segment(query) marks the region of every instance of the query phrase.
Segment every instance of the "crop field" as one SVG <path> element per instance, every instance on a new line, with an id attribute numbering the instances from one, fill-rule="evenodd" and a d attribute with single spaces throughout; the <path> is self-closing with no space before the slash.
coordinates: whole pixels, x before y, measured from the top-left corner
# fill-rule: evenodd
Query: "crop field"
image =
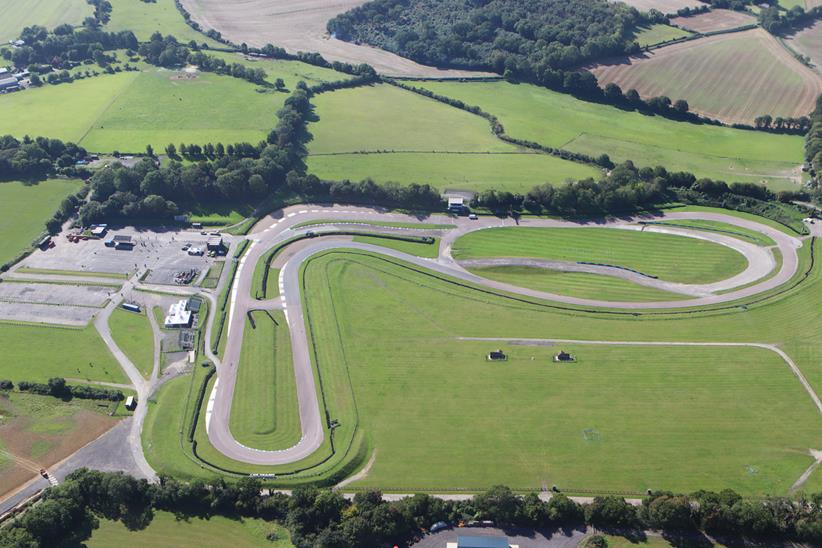
<path id="1" fill-rule="evenodd" d="M 517 286 L 524 287 L 546 292 L 583 298 L 622 302 L 669 301 L 686 298 L 684 295 L 642 286 L 620 278 L 581 272 L 564 272 L 528 266 L 499 266 L 493 267 L 467 268 L 469 271 L 479 276 Z"/>
<path id="2" fill-rule="evenodd" d="M 609 106 L 581 101 L 568 95 L 525 84 L 514 85 L 506 82 L 477 83 L 421 82 L 416 85 L 481 108 L 498 117 L 510 136 L 595 156 L 605 152 L 615 161 L 633 160 L 638 166 L 664 165 L 670 170 L 685 170 L 700 176 L 729 181 L 767 182 L 772 189 L 795 188 L 800 166 L 803 161 L 803 139 L 798 136 L 777 135 L 712 126 L 677 122 L 660 117 L 625 111 Z"/>
<path id="3" fill-rule="evenodd" d="M 244 445 L 263 450 L 277 450 L 291 447 L 299 441 L 301 436 L 294 371 L 292 363 L 288 329 L 283 312 L 256 311 L 253 315 L 256 328 L 247 319 L 240 363 L 230 417 L 230 429 L 235 438 Z"/>
<path id="4" fill-rule="evenodd" d="M 51 377 L 60 377 L 119 383 L 128 383 L 127 378 L 114 358 L 110 353 L 95 329 L 91 326 L 81 329 L 34 325 L 23 325 L 0 322 L 0 346 L 3 350 L 4 359 L 0 361 L 0 378 L 16 381 L 24 380 L 38 382 L 45 382 Z"/>
<path id="5" fill-rule="evenodd" d="M 39 468 L 50 466 L 68 456 L 115 425 L 118 419 L 106 416 L 112 405 L 108 402 L 104 403 L 86 400 L 74 400 L 67 402 L 52 397 L 12 392 L 5 392 L 0 395 L 0 452 L 0 496 L 5 494 L 36 475 Z M 16 463 L 12 456 L 29 461 L 22 465 Z"/>
<path id="6" fill-rule="evenodd" d="M 685 30 L 667 25 L 663 24 L 655 24 L 649 27 L 640 29 L 636 35 L 636 39 L 640 46 L 643 47 L 654 45 L 689 36 L 691 33 Z"/>
<path id="7" fill-rule="evenodd" d="M 64 198 L 82 189 L 83 181 L 56 179 L 40 182 L 36 184 L 27 184 L 20 182 L 0 182 L 0 233 L 3 237 L 0 241 L 0 265 L 10 261 L 30 246 L 45 230 L 45 222 L 55 213 Z"/>
<path id="8" fill-rule="evenodd" d="M 737 33 L 719 35 L 662 48 L 638 57 L 624 58 L 590 67 L 602 86 L 614 82 L 624 90 L 635 89 L 645 98 L 664 95 L 673 99 L 687 99 L 692 111 L 725 121 L 752 124 L 755 117 L 765 114 L 796 117 L 806 115 L 813 110 L 815 99 L 822 91 L 822 77 L 797 61 L 770 35 L 760 28 Z"/>
<path id="9" fill-rule="evenodd" d="M 136 313 L 117 308 L 110 317 L 109 325 L 113 339 L 117 345 L 140 371 L 145 378 L 150 378 L 153 369 L 154 355 L 154 343 L 152 330 L 146 312 Z"/>
<path id="10" fill-rule="evenodd" d="M 0 98 L 0 133 L 45 135 L 79 143 L 94 152 L 142 152 L 149 143 L 159 152 L 169 143 L 254 142 L 265 137 L 276 122 L 276 112 L 284 102 L 285 94 L 273 92 L 257 93 L 254 85 L 232 77 L 201 73 L 194 78 L 181 77 L 178 72 L 152 68 L 143 73 L 132 72 L 97 77 L 72 83 L 29 90 Z M 210 108 L 219 102 L 220 109 Z"/>
<path id="11" fill-rule="evenodd" d="M 804 29 L 797 33 L 785 39 L 791 47 L 800 53 L 809 57 L 819 72 L 822 68 L 822 39 L 822 21 L 818 21 L 813 25 Z"/>
<path id="12" fill-rule="evenodd" d="M 685 283 L 710 283 L 730 277 L 744 270 L 748 266 L 745 257 L 732 249 L 707 241 L 669 234 L 602 228 L 513 228 L 508 227 L 473 232 L 461 237 L 453 244 L 452 255 L 457 260 L 497 257 L 527 257 L 571 262 L 584 261 L 626 267 L 664 280 Z"/>
<path id="13" fill-rule="evenodd" d="M 389 85 L 380 85 L 321 94 L 313 99 L 319 120 L 308 127 L 314 138 L 309 144 L 308 166 L 311 172 L 325 178 L 358 180 L 368 177 L 381 181 L 429 183 L 438 188 L 455 188 L 467 190 L 481 190 L 492 187 L 523 192 L 542 182 L 560 183 L 567 179 L 578 179 L 598 176 L 597 168 L 542 154 L 531 154 L 494 137 L 485 119 Z"/>
<path id="14" fill-rule="evenodd" d="M 244 42 L 251 46 L 261 47 L 268 43 L 282 47 L 291 52 L 306 51 L 317 52 L 330 61 L 342 61 L 354 64 L 367 63 L 380 72 L 392 75 L 421 76 L 467 76 L 475 73 L 455 70 L 442 70 L 422 65 L 383 50 L 342 41 L 330 36 L 326 29 L 326 23 L 336 15 L 363 4 L 366 0 L 344 0 L 332 2 L 325 0 L 281 0 L 275 3 L 268 0 L 182 0 L 183 6 L 204 29 L 216 29 L 225 37 L 236 43 Z"/>
<path id="15" fill-rule="evenodd" d="M 224 47 L 224 45 L 207 37 L 203 34 L 194 30 L 186 24 L 182 15 L 177 9 L 173 0 L 154 0 L 150 2 L 126 0 L 109 0 L 112 5 L 111 19 L 105 28 L 110 32 L 117 32 L 123 30 L 131 30 L 140 41 L 148 41 L 154 32 L 159 32 L 164 35 L 174 35 L 180 43 L 187 43 L 192 40 L 199 44 L 205 43 L 210 46 Z"/>
<path id="16" fill-rule="evenodd" d="M 802 291 L 782 301 L 735 314 L 693 318 L 637 319 L 555 312 L 472 292 L 406 269 L 399 263 L 357 253 L 334 253 L 311 260 L 305 273 L 307 287 L 331 286 L 332 308 L 321 294 L 307 305 L 318 327 L 313 336 L 324 350 L 319 366 L 333 348 L 357 359 L 347 359 L 361 424 L 378 453 L 373 468 L 357 485 L 393 489 L 481 488 L 498 482 L 521 488 L 556 484 L 567 490 L 593 488 L 640 492 L 646 488 L 679 490 L 731 487 L 744 493 L 785 492 L 813 460 L 806 454 L 822 431 L 822 419 L 786 365 L 776 354 L 758 348 L 630 347 L 565 344 L 554 346 L 519 346 L 498 342 L 459 341 L 458 337 L 547 337 L 569 339 L 727 341 L 741 340 L 800 341 L 803 335 L 791 333 L 815 304 L 796 309 Z M 485 353 L 500 346 L 510 355 L 507 363 L 486 362 Z M 551 357 L 561 348 L 577 356 L 574 364 L 554 365 Z M 786 313 L 798 316 L 790 325 L 775 325 Z M 806 358 L 804 365 L 815 370 L 817 382 L 822 369 Z M 806 292 L 818 285 L 818 270 Z M 402 300 L 404 315 L 392 313 Z M 435 421 L 425 409 L 437 408 Z M 391 314 L 391 320 L 381 321 L 382 314 Z"/>
<path id="17" fill-rule="evenodd" d="M 671 23 L 685 29 L 700 33 L 705 33 L 736 28 L 756 23 L 757 19 L 752 15 L 731 10 L 721 9 L 715 9 L 708 12 L 686 17 L 677 17 L 671 19 Z"/>
<path id="18" fill-rule="evenodd" d="M 80 25 L 85 17 L 92 15 L 94 9 L 84 0 L 28 0 L 24 1 L 14 0 L 0 0 L 0 12 L 2 16 L 0 20 L 0 44 L 4 44 L 10 40 L 18 38 L 24 27 L 35 25 L 44 26 L 50 29 L 65 23 L 73 25 Z"/>
<path id="19" fill-rule="evenodd" d="M 171 546 L 182 548 L 198 548 L 204 546 L 226 547 L 230 546 L 284 548 L 293 546 L 290 541 L 288 532 L 284 527 L 258 519 L 239 518 L 235 519 L 219 516 L 204 518 L 193 517 L 180 520 L 171 513 L 163 511 L 156 511 L 149 525 L 143 529 L 129 530 L 120 522 L 101 519 L 100 526 L 84 544 L 90 548 L 106 548 L 116 546 L 142 547 Z M 271 541 L 265 537 L 271 533 L 275 534 L 277 540 Z"/>

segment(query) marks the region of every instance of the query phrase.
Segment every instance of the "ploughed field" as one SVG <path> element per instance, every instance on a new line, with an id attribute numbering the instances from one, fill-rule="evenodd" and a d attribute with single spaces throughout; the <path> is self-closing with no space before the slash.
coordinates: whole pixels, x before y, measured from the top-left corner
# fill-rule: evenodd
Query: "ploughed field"
<path id="1" fill-rule="evenodd" d="M 808 56 L 815 67 L 817 71 L 822 71 L 822 21 L 816 21 L 815 24 L 800 31 L 786 38 L 786 40 L 790 46 L 801 54 Z"/>
<path id="2" fill-rule="evenodd" d="M 803 140 L 801 136 L 789 136 L 672 121 L 661 117 L 621 110 L 610 106 L 582 101 L 570 96 L 527 84 L 516 85 L 505 82 L 417 82 L 416 85 L 453 99 L 461 100 L 497 116 L 510 136 L 593 156 L 606 152 L 615 163 L 630 159 L 638 166 L 664 166 L 671 171 L 690 171 L 696 175 L 726 181 L 765 182 L 773 189 L 796 188 L 796 182 L 803 159 Z"/>
<path id="3" fill-rule="evenodd" d="M 681 28 L 687 29 L 695 32 L 704 33 L 731 29 L 757 23 L 757 19 L 752 15 L 731 10 L 721 9 L 716 9 L 708 12 L 690 16 L 672 18 L 671 23 L 676 25 Z"/>
<path id="4" fill-rule="evenodd" d="M 507 227 L 477 231 L 463 236 L 453 244 L 452 255 L 457 260 L 502 257 L 524 257 L 569 262 L 584 261 L 626 268 L 667 281 L 692 284 L 716 282 L 737 274 L 747 268 L 747 261 L 743 255 L 727 247 L 707 241 L 677 235 L 606 228 L 530 228 Z"/>
<path id="5" fill-rule="evenodd" d="M 323 178 L 359 180 L 369 176 L 378 181 L 392 181 L 402 183 L 429 183 L 441 189 L 452 188 L 478 191 L 487 188 L 524 192 L 537 184 L 548 182 L 556 184 L 568 179 L 574 180 L 598 176 L 600 171 L 595 167 L 529 151 L 501 141 L 492 134 L 488 122 L 483 118 L 399 88 L 383 84 L 368 87 L 335 91 L 315 96 L 312 100 L 317 118 L 308 128 L 313 137 L 309 144 L 308 170 Z"/>
<path id="6" fill-rule="evenodd" d="M 822 77 L 800 63 L 769 34 L 761 28 L 742 32 L 713 36 L 666 47 L 635 57 L 617 59 L 590 67 L 602 87 L 610 83 L 617 83 L 623 90 L 636 89 L 643 98 L 666 95 L 673 100 L 686 99 L 692 111 L 730 123 L 744 123 L 752 125 L 756 117 L 766 114 L 774 116 L 795 117 L 804 116 L 813 110 L 815 99 L 822 91 Z"/>

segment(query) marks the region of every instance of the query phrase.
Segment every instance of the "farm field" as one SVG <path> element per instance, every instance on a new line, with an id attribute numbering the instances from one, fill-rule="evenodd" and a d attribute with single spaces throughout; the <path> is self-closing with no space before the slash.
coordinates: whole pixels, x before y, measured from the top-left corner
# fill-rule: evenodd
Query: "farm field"
<path id="1" fill-rule="evenodd" d="M 138 313 L 130 312 L 119 308 L 114 310 L 109 320 L 109 325 L 114 342 L 129 358 L 140 371 L 144 378 L 150 378 L 153 369 L 154 353 L 154 343 L 152 330 L 147 316 L 145 312 Z"/>
<path id="2" fill-rule="evenodd" d="M 806 28 L 795 34 L 786 38 L 787 43 L 794 49 L 800 53 L 809 57 L 818 72 L 822 71 L 822 21 L 818 21 L 810 27 Z"/>
<path id="3" fill-rule="evenodd" d="M 289 93 L 299 81 L 303 81 L 310 86 L 325 82 L 331 82 L 351 79 L 352 76 L 341 72 L 296 61 L 249 57 L 242 54 L 218 51 L 208 51 L 209 55 L 223 59 L 228 63 L 239 63 L 247 67 L 263 69 L 268 75 L 268 82 L 274 84 L 277 78 L 283 78 Z"/>
<path id="4" fill-rule="evenodd" d="M 226 547 L 230 546 L 284 548 L 293 546 L 290 541 L 288 532 L 284 527 L 258 519 L 239 518 L 233 519 L 220 516 L 213 516 L 207 519 L 194 517 L 179 520 L 171 513 L 157 510 L 148 526 L 140 530 L 129 530 L 122 523 L 101 519 L 100 526 L 85 543 L 90 548 L 106 548 L 116 546 L 147 547 L 162 546 L 172 546 L 182 548 L 208 546 Z M 276 534 L 277 541 L 266 540 L 266 536 L 271 533 Z"/>
<path id="5" fill-rule="evenodd" d="M 708 12 L 686 17 L 676 17 L 671 19 L 671 23 L 685 29 L 700 33 L 704 33 L 731 29 L 757 23 L 757 19 L 753 15 L 726 9 L 715 9 Z"/>
<path id="6" fill-rule="evenodd" d="M 454 70 L 442 70 L 422 65 L 380 49 L 344 42 L 328 35 L 325 24 L 336 15 L 363 4 L 366 0 L 343 0 L 331 3 L 324 0 L 282 0 L 273 5 L 267 0 L 182 0 L 182 4 L 191 15 L 204 29 L 214 29 L 221 32 L 223 36 L 236 43 L 244 42 L 251 46 L 261 47 L 268 43 L 285 48 L 288 52 L 308 51 L 317 52 L 330 61 L 340 61 L 355 64 L 368 63 L 379 72 L 391 75 L 430 76 L 464 76 L 476 73 Z"/>
<path id="7" fill-rule="evenodd" d="M 58 86 L 48 86 L 0 98 L 0 133 L 45 135 L 75 142 L 94 152 L 142 152 L 149 143 L 159 152 L 168 144 L 218 142 L 229 143 L 245 141 L 255 142 L 265 137 L 276 122 L 275 114 L 286 98 L 282 93 L 256 93 L 254 85 L 231 77 L 200 73 L 195 79 L 180 78 L 177 72 L 151 68 L 144 72 L 133 72 L 102 76 Z M 204 116 L 204 109 L 218 101 L 221 107 Z M 66 109 L 65 104 L 72 104 L 74 108 Z"/>
<path id="8" fill-rule="evenodd" d="M 62 24 L 80 25 L 85 17 L 92 15 L 94 9 L 84 0 L 27 0 L 23 2 L 16 0 L 0 0 L 0 12 L 3 16 L 0 20 L 0 45 L 20 36 L 20 32 L 27 26 L 38 25 L 46 27 L 50 29 Z"/>
<path id="9" fill-rule="evenodd" d="M 236 387 L 230 415 L 230 429 L 235 438 L 244 445 L 263 450 L 276 450 L 289 448 L 300 440 L 301 433 L 294 373 L 291 356 L 289 334 L 284 314 L 279 311 L 270 312 L 258 311 L 252 314 L 256 328 L 247 319 Z"/>
<path id="10" fill-rule="evenodd" d="M 654 45 L 691 35 L 691 33 L 687 31 L 667 25 L 661 24 L 656 24 L 649 27 L 640 29 L 636 35 L 636 39 L 640 46 L 643 47 Z"/>
<path id="11" fill-rule="evenodd" d="M 26 250 L 45 230 L 45 223 L 57 210 L 63 199 L 79 191 L 82 187 L 82 181 L 72 180 L 54 179 L 31 184 L 14 181 L 10 182 L 0 182 L 0 233 L 3 237 L 0 241 L 0 265 L 12 260 L 20 253 Z"/>
<path id="12" fill-rule="evenodd" d="M 68 456 L 87 443 L 95 439 L 117 423 L 117 419 L 105 415 L 114 405 L 110 403 L 76 399 L 66 402 L 54 397 L 4 391 L 0 396 L 0 437 L 2 441 L 0 457 L 0 495 L 3 495 L 37 475 L 38 468 L 50 466 Z M 28 464 L 17 464 L 11 455 L 26 460 Z"/>
<path id="13" fill-rule="evenodd" d="M 180 43 L 187 43 L 192 40 L 199 44 L 205 43 L 210 46 L 224 47 L 224 45 L 196 31 L 187 25 L 182 15 L 177 9 L 173 0 L 155 0 L 151 2 L 124 0 L 109 0 L 112 5 L 112 11 L 110 21 L 104 26 L 110 33 L 125 30 L 133 31 L 139 41 L 148 41 L 154 32 L 159 32 L 164 35 L 173 35 Z"/>
<path id="14" fill-rule="evenodd" d="M 744 270 L 748 263 L 743 255 L 729 248 L 708 241 L 668 234 L 603 228 L 531 228 L 507 227 L 472 232 L 460 238 L 453 243 L 452 255 L 457 260 L 497 257 L 527 257 L 571 262 L 584 261 L 624 267 L 658 277 L 662 280 L 684 283 L 707 283 L 726 279 Z"/>
<path id="15" fill-rule="evenodd" d="M 91 326 L 81 329 L 66 328 L 53 326 L 27 325 L 0 322 L 0 346 L 3 350 L 4 359 L 0 363 L 0 378 L 16 381 L 24 380 L 38 382 L 45 382 L 51 377 L 60 377 L 119 383 L 128 383 L 127 378 L 114 358 L 110 353 L 95 329 Z"/>
<path id="16" fill-rule="evenodd" d="M 623 302 L 668 301 L 687 298 L 683 295 L 642 286 L 620 278 L 581 272 L 564 272 L 525 266 L 501 266 L 497 267 L 467 268 L 467 270 L 479 276 L 517 286 L 524 287 L 546 292 L 583 298 Z"/>
<path id="17" fill-rule="evenodd" d="M 600 173 L 596 168 L 541 154 L 515 154 L 523 151 L 494 137 L 485 119 L 401 89 L 385 84 L 371 87 L 334 91 L 313 98 L 319 120 L 308 126 L 314 138 L 309 144 L 308 169 L 320 177 L 357 180 L 369 177 L 382 181 L 429 183 L 439 188 L 457 188 L 469 190 L 480 190 L 490 187 L 526 191 L 535 185 L 547 181 L 558 183 L 568 179 L 595 177 Z M 353 154 L 366 151 L 373 154 Z"/>
<path id="18" fill-rule="evenodd" d="M 629 319 L 555 312 L 477 294 L 405 269 L 401 264 L 353 252 L 345 257 L 338 253 L 311 260 L 305 273 L 307 287 L 329 284 L 333 308 L 320 298 L 308 302 L 311 318 L 319 326 L 314 335 L 322 350 L 320 365 L 339 346 L 350 372 L 361 423 L 378 454 L 367 476 L 356 484 L 388 490 L 478 488 L 501 482 L 520 489 L 555 483 L 565 490 L 593 488 L 640 492 L 649 487 L 679 491 L 730 487 L 745 493 L 785 492 L 812 460 L 806 453 L 822 426 L 817 410 L 782 360 L 772 352 L 750 348 L 619 347 L 566 344 L 534 347 L 457 340 L 461 336 L 536 337 L 653 340 L 752 340 L 769 331 L 765 340 L 777 340 L 793 326 L 773 327 L 774 311 L 765 306 L 748 312 L 747 321 L 720 316 L 691 319 Z M 550 359 L 561 348 L 578 357 L 574 364 L 556 365 Z M 510 357 L 506 363 L 486 362 L 485 353 L 501 346 Z M 404 315 L 392 314 L 400 297 L 407 304 Z M 436 405 L 438 421 L 421 411 Z M 391 321 L 379 321 L 383 314 L 391 314 Z M 470 454 L 472 467 L 462 465 Z"/>
<path id="19" fill-rule="evenodd" d="M 766 182 L 774 189 L 795 188 L 795 178 L 802 161 L 803 139 L 798 136 L 777 135 L 712 126 L 677 122 L 659 117 L 621 110 L 609 106 L 581 101 L 570 96 L 531 85 L 500 82 L 483 83 L 421 82 L 416 85 L 481 108 L 497 116 L 510 136 L 596 156 L 606 151 L 613 161 L 633 160 L 638 166 L 664 165 L 670 170 L 690 171 L 698 176 L 730 181 Z"/>
<path id="20" fill-rule="evenodd" d="M 813 108 L 816 97 L 822 92 L 822 77 L 797 61 L 770 35 L 760 28 L 742 32 L 713 36 L 667 47 L 629 59 L 622 58 L 590 67 L 602 86 L 616 82 L 623 90 L 636 89 L 643 98 L 665 95 L 673 99 L 687 99 L 692 111 L 727 122 L 752 124 L 755 117 L 765 114 L 794 117 L 807 115 Z"/>

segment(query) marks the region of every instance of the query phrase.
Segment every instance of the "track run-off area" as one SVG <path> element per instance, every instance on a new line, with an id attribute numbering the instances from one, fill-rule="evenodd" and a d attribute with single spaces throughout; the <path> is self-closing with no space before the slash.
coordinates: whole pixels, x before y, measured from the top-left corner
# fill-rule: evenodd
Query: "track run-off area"
<path id="1" fill-rule="evenodd" d="M 704 307 L 739 309 L 741 299 L 749 299 L 787 284 L 798 271 L 800 263 L 797 251 L 802 247 L 801 239 L 761 223 L 728 214 L 705 212 L 669 212 L 631 218 L 579 222 L 549 219 L 481 217 L 475 220 L 441 215 L 418 217 L 370 208 L 341 206 L 299 205 L 280 210 L 261 220 L 247 237 L 251 242 L 239 262 L 231 289 L 226 324 L 227 335 L 222 359 L 212 353 L 206 344 L 206 354 L 217 367 L 217 378 L 207 398 L 205 421 L 208 439 L 217 451 L 234 460 L 253 465 L 279 465 L 296 463 L 310 456 L 322 446 L 328 427 L 319 400 L 305 318 L 302 270 L 313 257 L 330 252 L 354 252 L 381 255 L 481 291 L 546 301 L 552 304 L 607 314 L 632 315 L 685 313 Z M 619 302 L 549 293 L 492 280 L 473 274 L 452 257 L 452 247 L 457 239 L 475 231 L 514 226 L 557 229 L 591 227 L 660 232 L 707 241 L 733 249 L 745 257 L 748 267 L 724 281 L 701 284 L 681 284 L 655 279 L 611 265 L 585 265 L 567 262 L 545 261 L 531 266 L 553 270 L 577 271 L 618 277 L 680 294 L 681 299 L 646 302 Z M 239 443 L 229 429 L 229 418 L 235 393 L 247 315 L 251 310 L 284 310 L 289 331 L 302 436 L 297 444 L 281 450 L 262 450 Z M 688 342 L 545 339 L 551 342 L 584 345 L 754 347 L 777 353 L 800 383 L 821 415 L 822 401 L 790 356 L 769 341 L 731 342 Z M 437 258 L 423 258 L 384 247 L 333 237 L 341 230 L 351 230 L 359 222 L 358 231 L 420 235 L 436 234 L 440 240 Z M 298 236 L 304 236 L 279 270 L 279 298 L 259 301 L 252 296 L 255 267 L 269 251 Z M 777 244 L 764 248 L 723 234 L 683 228 L 641 225 L 642 220 L 665 221 L 701 220 L 722 223 L 761 233 Z M 493 265 L 522 265 L 522 259 L 494 258 Z M 210 340 L 216 314 L 212 314 L 206 331 Z M 430 228 L 432 223 L 454 225 L 448 230 Z M 774 258 L 774 249 L 781 255 L 781 263 Z M 378 223 L 396 223 L 392 228 Z M 517 339 L 500 338 L 508 343 Z M 818 227 L 810 227 L 814 236 Z M 304 238 L 309 231 L 314 238 Z"/>

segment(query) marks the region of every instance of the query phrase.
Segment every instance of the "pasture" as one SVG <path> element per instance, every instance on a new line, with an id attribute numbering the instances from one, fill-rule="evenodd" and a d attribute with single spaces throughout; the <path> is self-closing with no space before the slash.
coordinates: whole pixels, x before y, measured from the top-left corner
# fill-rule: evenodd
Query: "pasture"
<path id="1" fill-rule="evenodd" d="M 30 184 L 15 181 L 11 182 L 0 182 L 0 233 L 3 237 L 0 241 L 0 265 L 13 259 L 28 248 L 45 230 L 45 223 L 57 210 L 63 199 L 79 191 L 82 187 L 82 181 L 75 180 L 53 179 Z"/>
<path id="2" fill-rule="evenodd" d="M 356 485 L 392 490 L 480 488 L 501 482 L 520 489 L 556 484 L 565 489 L 609 489 L 640 493 L 647 488 L 681 491 L 730 487 L 745 493 L 784 493 L 812 461 L 806 453 L 822 432 L 822 418 L 789 369 L 776 354 L 757 348 L 620 347 L 565 344 L 550 346 L 519 346 L 496 342 L 459 341 L 458 337 L 541 337 L 622 340 L 781 340 L 800 320 L 776 327 L 773 322 L 791 302 L 725 315 L 649 319 L 555 311 L 474 292 L 405 267 L 401 263 L 358 253 L 334 253 L 311 260 L 304 273 L 307 288 L 331 286 L 328 297 L 323 290 L 307 303 L 320 353 L 318 365 L 328 367 L 333 356 L 343 356 L 352 381 L 360 423 L 378 452 L 373 468 Z M 507 363 L 486 362 L 487 351 L 502 347 L 510 355 Z M 578 357 L 574 364 L 554 364 L 551 358 L 561 348 Z"/>
<path id="3" fill-rule="evenodd" d="M 285 449 L 294 445 L 300 440 L 301 432 L 293 364 L 292 365 L 289 333 L 284 314 L 279 311 L 269 312 L 257 311 L 252 314 L 255 327 L 247 318 L 234 396 L 231 408 L 229 427 L 234 436 L 241 444 L 261 450 L 274 450 Z"/>
<path id="4" fill-rule="evenodd" d="M 355 64 L 368 63 L 379 72 L 391 75 L 422 76 L 467 76 L 475 73 L 456 70 L 442 70 L 422 65 L 383 50 L 342 41 L 330 36 L 326 29 L 326 23 L 336 15 L 363 4 L 366 0 L 344 0 L 333 2 L 322 0 L 283 0 L 273 4 L 268 0 L 182 0 L 182 4 L 191 15 L 204 29 L 217 29 L 223 36 L 236 43 L 246 43 L 250 46 L 261 47 L 268 43 L 282 47 L 293 53 L 300 51 L 318 52 L 329 61 L 340 61 Z"/>
<path id="5" fill-rule="evenodd" d="M 712 126 L 678 122 L 659 117 L 621 110 L 610 106 L 582 101 L 570 96 L 527 84 L 516 85 L 505 82 L 418 82 L 416 85 L 481 108 L 498 117 L 510 136 L 595 156 L 605 152 L 616 162 L 632 159 L 638 166 L 664 165 L 670 170 L 686 170 L 699 176 L 729 181 L 765 182 L 773 189 L 795 188 L 800 166 L 803 161 L 803 139 L 798 136 L 777 135 Z"/>
<path id="6" fill-rule="evenodd" d="M 606 228 L 544 228 L 506 227 L 477 231 L 463 236 L 454 242 L 451 255 L 457 260 L 502 257 L 524 257 L 571 262 L 584 261 L 623 267 L 657 277 L 661 280 L 684 283 L 710 283 L 728 278 L 744 270 L 748 263 L 743 255 L 727 247 L 707 241 L 677 235 Z"/>
<path id="7" fill-rule="evenodd" d="M 0 378 L 16 381 L 24 380 L 38 382 L 45 382 L 51 377 L 62 377 L 93 381 L 103 381 L 117 383 L 129 383 L 127 378 L 92 325 L 81 329 L 53 326 L 0 323 L 0 346 L 3 350 L 4 359 L 0 363 Z"/>
<path id="8" fill-rule="evenodd" d="M 616 82 L 623 90 L 636 89 L 643 98 L 666 95 L 673 100 L 686 99 L 692 111 L 727 122 L 752 124 L 755 117 L 765 114 L 794 117 L 807 115 L 813 108 L 816 97 L 822 92 L 822 79 L 814 72 L 800 63 L 769 34 L 761 28 L 747 31 L 708 37 L 663 48 L 635 57 L 618 59 L 590 67 L 602 86 Z"/>
<path id="9" fill-rule="evenodd" d="M 689 36 L 691 33 L 685 30 L 664 24 L 655 24 L 646 28 L 639 28 L 635 38 L 641 47 L 650 46 Z"/>
<path id="10" fill-rule="evenodd" d="M 620 278 L 581 272 L 565 272 L 526 266 L 499 266 L 493 267 L 468 268 L 469 271 L 479 276 L 513 285 L 561 295 L 583 298 L 621 302 L 668 301 L 687 298 L 683 295 L 642 286 Z"/>
<path id="11" fill-rule="evenodd" d="M 84 0 L 0 0 L 0 12 L 2 16 L 0 20 L 0 45 L 20 36 L 21 31 L 27 26 L 38 25 L 51 29 L 61 24 L 80 25 L 85 17 L 93 15 L 93 8 Z"/>
<path id="12" fill-rule="evenodd" d="M 312 172 L 323 178 L 360 180 L 369 177 L 379 181 L 429 183 L 436 187 L 479 191 L 489 187 L 524 192 L 540 182 L 560 183 L 567 179 L 596 178 L 600 171 L 593 167 L 542 154 L 533 154 L 497 139 L 491 132 L 487 121 L 480 117 L 390 85 L 379 85 L 321 94 L 313 99 L 318 120 L 308 126 L 314 138 L 309 144 L 308 168 Z"/>
<path id="13" fill-rule="evenodd" d="M 757 18 L 747 13 L 724 9 L 715 9 L 708 12 L 686 17 L 676 17 L 671 19 L 671 23 L 694 32 L 705 33 L 736 28 L 757 23 Z"/>
<path id="14" fill-rule="evenodd" d="M 129 30 L 133 32 L 139 41 L 148 41 L 154 32 L 159 32 L 164 35 L 173 35 L 180 43 L 187 43 L 192 40 L 199 44 L 205 43 L 210 46 L 224 47 L 224 45 L 196 31 L 187 25 L 182 15 L 177 9 L 173 0 L 155 0 L 151 2 L 124 0 L 109 0 L 112 5 L 112 11 L 110 20 L 105 27 L 110 32 Z"/>
<path id="15" fill-rule="evenodd" d="M 293 546 L 290 541 L 288 531 L 282 526 L 259 519 L 238 518 L 234 519 L 221 516 L 213 516 L 209 518 L 192 517 L 180 520 L 170 512 L 156 511 L 151 521 L 144 529 L 130 530 L 123 523 L 101 519 L 100 526 L 84 544 L 90 548 L 106 548 L 116 546 L 127 546 L 135 548 L 161 546 L 172 546 L 182 548 L 198 548 L 203 546 L 224 547 L 230 546 L 284 548 Z M 276 540 L 268 540 L 265 536 L 274 533 Z"/>
<path id="16" fill-rule="evenodd" d="M 144 378 L 150 378 L 153 369 L 154 359 L 154 346 L 153 333 L 146 312 L 136 313 L 117 308 L 110 317 L 109 325 L 113 339 L 117 345 L 140 371 Z"/>
<path id="17" fill-rule="evenodd" d="M 350 75 L 330 69 L 316 66 L 296 61 L 251 57 L 238 53 L 215 51 L 209 51 L 208 55 L 220 58 L 229 63 L 239 63 L 250 68 L 262 68 L 268 75 L 268 82 L 273 85 L 277 78 L 283 78 L 288 92 L 292 91 L 298 82 L 303 81 L 309 86 L 327 82 L 332 82 L 352 79 Z"/>

